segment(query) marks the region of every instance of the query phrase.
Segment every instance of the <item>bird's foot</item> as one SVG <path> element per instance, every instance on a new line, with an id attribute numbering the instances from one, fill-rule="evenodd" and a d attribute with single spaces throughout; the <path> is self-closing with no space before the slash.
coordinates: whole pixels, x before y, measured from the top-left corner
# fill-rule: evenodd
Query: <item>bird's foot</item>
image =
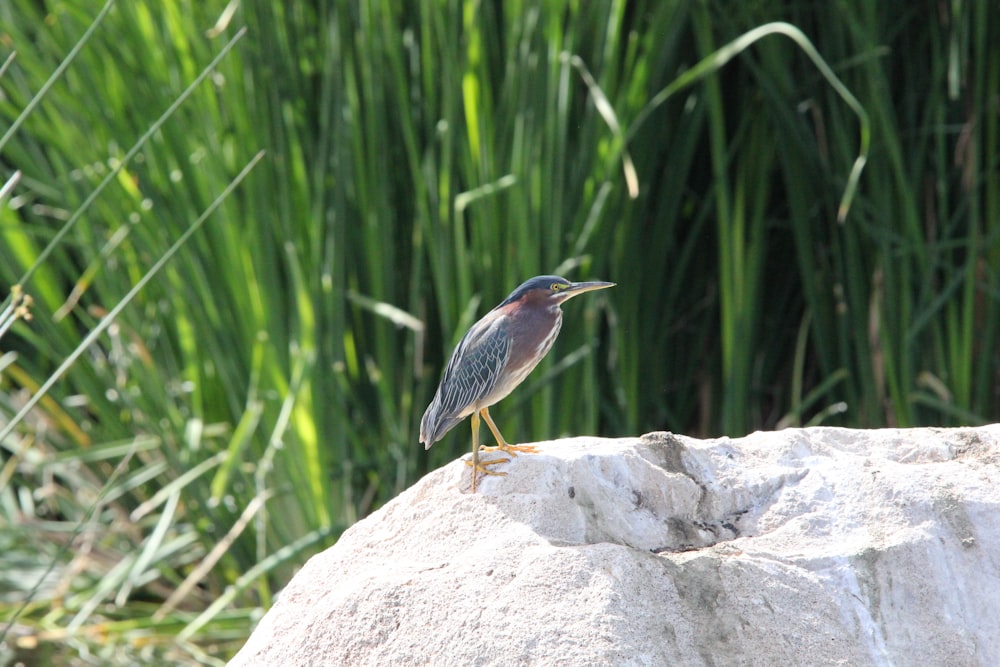
<path id="1" fill-rule="evenodd" d="M 470 460 L 465 460 L 464 462 L 467 466 L 474 467 L 476 471 L 491 475 L 504 476 L 508 473 L 490 470 L 485 467 L 509 462 L 508 458 L 502 458 L 489 461 L 479 461 L 478 464 Z"/>
<path id="2" fill-rule="evenodd" d="M 487 475 L 498 476 L 506 476 L 506 472 L 490 470 L 487 466 L 491 466 L 509 462 L 508 458 L 500 458 L 489 461 L 477 461 L 465 460 L 465 464 L 473 468 L 472 475 L 472 493 L 476 492 L 476 476 L 477 472 Z"/>
<path id="3" fill-rule="evenodd" d="M 508 453 L 513 456 L 517 456 L 518 453 L 537 453 L 538 451 L 537 447 L 533 445 L 512 445 L 504 443 L 496 446 L 481 446 L 480 451 L 494 451 L 498 450 Z"/>

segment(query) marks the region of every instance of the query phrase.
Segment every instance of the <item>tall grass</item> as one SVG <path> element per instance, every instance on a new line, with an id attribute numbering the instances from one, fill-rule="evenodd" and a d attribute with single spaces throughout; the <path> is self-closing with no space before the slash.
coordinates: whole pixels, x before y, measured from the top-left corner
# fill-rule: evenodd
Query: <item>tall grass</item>
<path id="1" fill-rule="evenodd" d="M 48 640 L 108 659 L 219 662 L 240 644 L 255 617 L 303 560 L 427 471 L 467 451 L 464 425 L 427 453 L 417 444 L 418 424 L 450 349 L 471 323 L 523 280 L 544 271 L 617 281 L 620 287 L 569 303 L 563 332 L 550 358 L 494 413 L 507 436 L 522 441 L 586 433 L 621 435 L 662 428 L 708 436 L 815 422 L 863 426 L 978 423 L 998 415 L 998 102 L 1000 55 L 986 28 L 1000 18 L 991 3 L 505 2 L 376 3 L 188 2 L 11 2 L 0 5 L 0 295 L 19 285 L 31 299 L 32 322 L 7 320 L 10 297 L 0 307 L 0 517 L 1 633 L 23 650 Z"/>

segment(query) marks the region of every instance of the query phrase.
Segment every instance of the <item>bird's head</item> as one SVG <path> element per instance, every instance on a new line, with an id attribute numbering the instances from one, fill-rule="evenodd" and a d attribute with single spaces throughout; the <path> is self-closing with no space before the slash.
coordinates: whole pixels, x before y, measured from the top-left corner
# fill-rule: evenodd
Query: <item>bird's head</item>
<path id="1" fill-rule="evenodd" d="M 572 297 L 586 292 L 615 286 L 615 283 L 600 281 L 572 282 L 562 277 L 551 275 L 533 277 L 521 284 L 501 303 L 499 307 L 518 302 L 529 302 L 533 304 L 546 305 L 557 307 Z"/>

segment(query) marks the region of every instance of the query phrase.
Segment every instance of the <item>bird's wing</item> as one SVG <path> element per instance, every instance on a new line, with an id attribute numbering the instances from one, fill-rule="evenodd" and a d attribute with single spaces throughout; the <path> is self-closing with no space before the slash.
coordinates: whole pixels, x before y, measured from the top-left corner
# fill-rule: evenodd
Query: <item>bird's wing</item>
<path id="1" fill-rule="evenodd" d="M 504 315 L 481 319 L 463 338 L 453 353 L 443 375 L 437 394 L 425 414 L 421 431 L 427 445 L 439 439 L 461 419 L 461 413 L 492 393 L 510 356 L 511 342 L 505 331 L 507 319 Z"/>
<path id="2" fill-rule="evenodd" d="M 507 318 L 501 315 L 472 329 L 463 339 L 451 358 L 444 374 L 442 384 L 449 389 L 442 398 L 442 413 L 447 414 L 461 412 L 487 396 L 493 391 L 510 356 L 511 339 L 505 333 Z"/>

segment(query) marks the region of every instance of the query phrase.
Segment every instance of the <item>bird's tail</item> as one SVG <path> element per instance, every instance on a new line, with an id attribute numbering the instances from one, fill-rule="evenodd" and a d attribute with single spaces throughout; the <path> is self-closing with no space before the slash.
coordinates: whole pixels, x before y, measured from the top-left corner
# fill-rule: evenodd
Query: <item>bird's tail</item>
<path id="1" fill-rule="evenodd" d="M 444 415 L 440 413 L 440 407 L 435 399 L 427 409 L 422 418 L 420 428 L 420 442 L 425 445 L 425 450 L 430 448 L 432 444 L 438 441 L 452 428 L 461 421 L 461 418 L 448 415 Z"/>

